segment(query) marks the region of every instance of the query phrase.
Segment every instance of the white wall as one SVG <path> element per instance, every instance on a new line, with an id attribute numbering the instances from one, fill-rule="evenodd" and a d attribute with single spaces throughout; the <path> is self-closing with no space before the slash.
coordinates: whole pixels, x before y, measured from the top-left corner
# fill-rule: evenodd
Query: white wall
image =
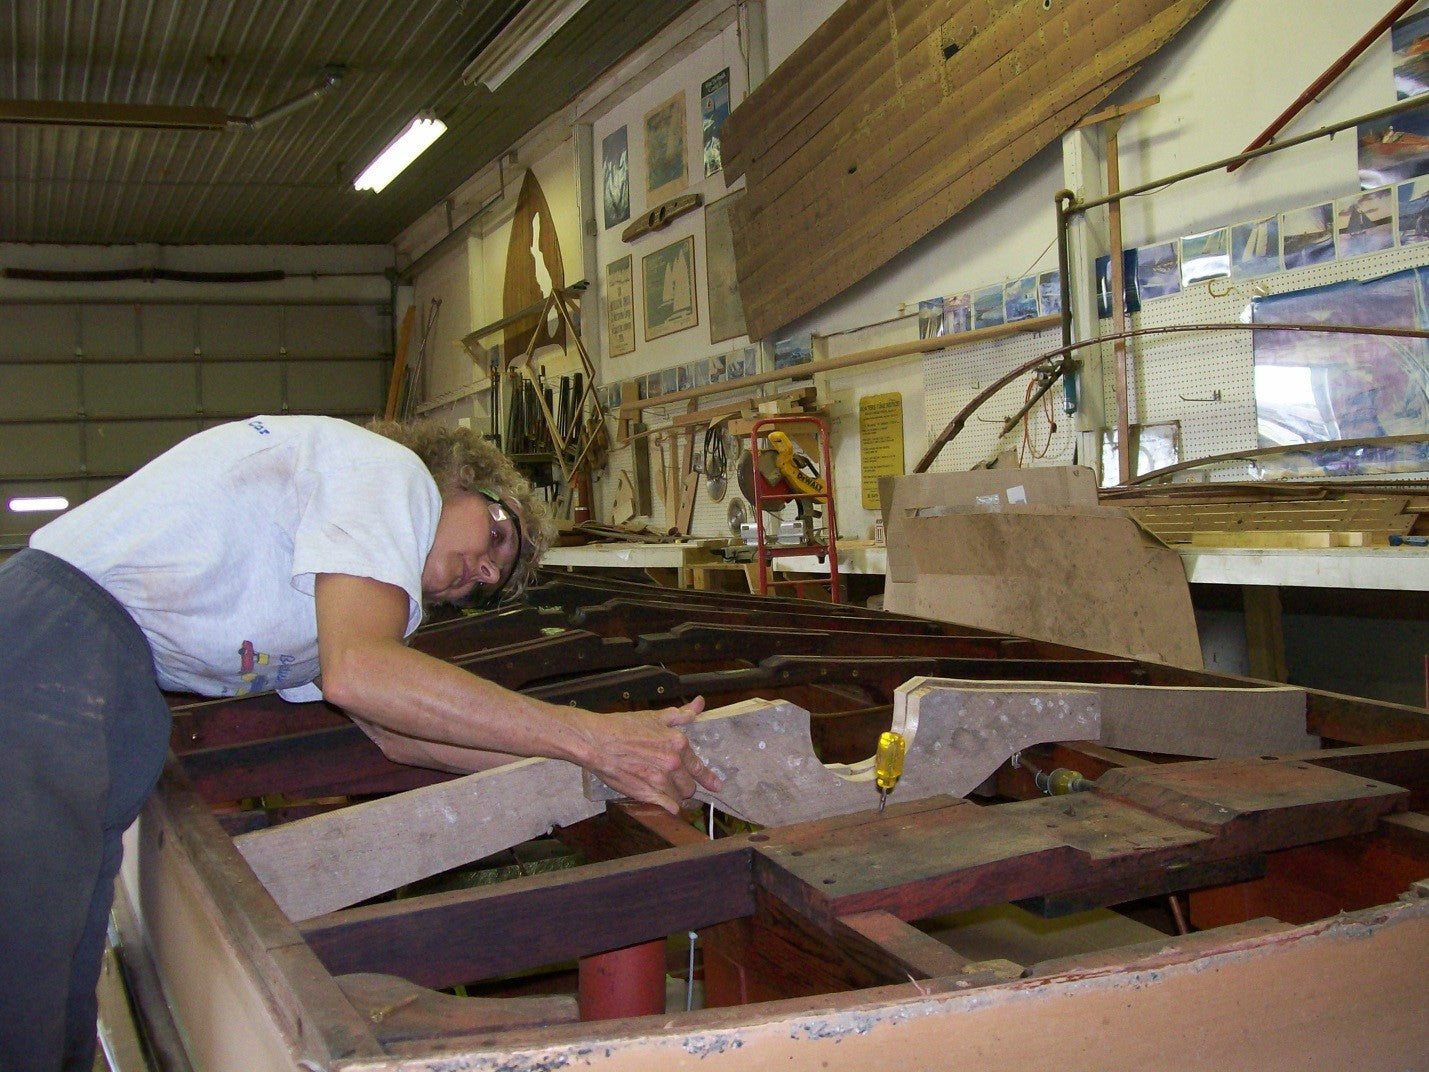
<path id="1" fill-rule="evenodd" d="M 1383 0 L 1217 0 L 1108 102 L 1127 103 L 1158 93 L 1161 102 L 1128 118 L 1119 132 L 1121 184 L 1125 187 L 1236 153 L 1385 12 Z M 1061 146 L 1053 143 L 986 196 L 892 262 L 790 328 L 825 336 L 818 349 L 830 356 L 917 337 L 914 310 L 918 299 L 964 291 L 1056 267 L 1054 194 L 1069 182 Z M 1126 203 L 1123 219 L 1126 246 L 1162 240 L 1352 193 L 1357 186 L 1353 132 L 1255 162 L 1231 176 L 1219 171 L 1155 197 Z M 682 54 L 652 80 L 610 101 L 603 114 L 581 116 L 594 127 L 594 165 L 599 168 L 601 139 L 625 124 L 631 150 L 632 218 L 646 209 L 642 123 L 646 112 L 682 89 L 685 94 L 691 189 L 713 202 L 725 193 L 723 172 L 705 180 L 699 167 L 698 100 L 700 81 L 728 65 L 735 105 L 746 95 L 739 31 L 733 26 Z M 899 391 L 905 407 L 905 453 L 910 467 L 922 453 L 931 434 L 927 382 L 935 358 L 910 358 L 818 378 L 822 398 L 833 405 L 840 528 L 846 535 L 865 536 L 875 516 L 860 506 L 856 403 L 864 394 Z M 632 355 L 603 360 L 604 339 L 592 340 L 603 383 L 621 380 L 735 348 L 743 339 L 710 344 L 704 286 L 704 224 L 696 212 L 657 234 L 624 244 L 617 228 L 596 227 L 595 260 L 600 267 L 587 300 L 602 301 L 605 265 L 631 252 L 638 295 L 641 256 L 688 235 L 695 236 L 702 320 L 698 327 L 646 343 L 637 301 L 637 349 Z M 1299 133 L 1388 105 L 1394 100 L 1387 34 L 1288 128 Z M 766 0 L 769 67 L 786 58 L 838 5 L 835 0 Z M 552 180 L 546 191 L 553 208 L 576 225 L 561 237 L 568 273 L 581 262 L 579 224 L 576 175 L 557 168 L 569 181 Z M 500 235 L 488 229 L 480 244 L 481 291 L 498 294 L 505 256 Z M 723 510 L 702 501 L 695 518 L 698 534 L 723 533 Z M 1081 162 L 1096 169 L 1095 140 L 1074 136 L 1091 145 Z M 488 304 L 480 316 L 494 320 L 498 307 Z M 609 505 L 609 491 L 598 494 L 598 504 Z"/>

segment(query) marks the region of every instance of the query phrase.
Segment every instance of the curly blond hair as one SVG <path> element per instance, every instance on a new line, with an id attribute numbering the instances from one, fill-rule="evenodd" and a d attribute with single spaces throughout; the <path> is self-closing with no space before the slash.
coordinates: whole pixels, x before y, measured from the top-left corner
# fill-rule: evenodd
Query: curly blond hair
<path id="1" fill-rule="evenodd" d="M 555 527 L 543 504 L 533 497 L 532 487 L 503 453 L 470 428 L 450 427 L 428 419 L 405 423 L 379 419 L 371 421 L 367 428 L 412 450 L 425 464 L 444 496 L 453 492 L 490 493 L 518 513 L 522 538 L 518 562 L 501 597 L 511 599 L 521 594 L 531 582 L 540 559 L 555 537 Z"/>

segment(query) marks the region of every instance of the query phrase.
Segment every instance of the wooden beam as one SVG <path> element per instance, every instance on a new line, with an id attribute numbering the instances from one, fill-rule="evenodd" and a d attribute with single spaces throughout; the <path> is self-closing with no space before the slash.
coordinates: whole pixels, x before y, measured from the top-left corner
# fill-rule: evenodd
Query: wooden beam
<path id="1" fill-rule="evenodd" d="M 397 975 L 424 986 L 440 988 L 557 963 L 745 916 L 753 911 L 748 845 L 737 838 L 648 853 L 635 859 L 590 864 L 574 870 L 539 875 L 484 887 L 355 908 L 308 921 L 301 928 L 304 939 L 331 973 L 378 972 Z"/>

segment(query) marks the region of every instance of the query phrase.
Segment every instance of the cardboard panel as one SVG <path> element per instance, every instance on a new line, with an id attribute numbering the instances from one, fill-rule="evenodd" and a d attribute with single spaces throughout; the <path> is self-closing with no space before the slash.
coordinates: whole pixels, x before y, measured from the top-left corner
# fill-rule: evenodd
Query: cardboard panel
<path id="1" fill-rule="evenodd" d="M 996 510 L 950 506 L 941 515 L 907 517 L 905 523 L 916 568 L 913 613 L 926 617 L 1058 642 L 1104 652 L 1201 669 L 1202 660 L 1188 585 L 1178 553 L 1162 545 L 1119 510 L 1107 508 L 1008 506 Z"/>

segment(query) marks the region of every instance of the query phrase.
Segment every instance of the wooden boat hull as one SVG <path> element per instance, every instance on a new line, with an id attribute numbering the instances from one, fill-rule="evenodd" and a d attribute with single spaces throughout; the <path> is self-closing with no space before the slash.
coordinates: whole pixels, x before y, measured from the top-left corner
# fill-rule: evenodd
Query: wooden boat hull
<path id="1" fill-rule="evenodd" d="M 721 134 L 728 181 L 747 174 L 747 192 L 731 213 L 739 284 L 750 338 L 764 338 L 856 283 L 963 210 L 1102 103 L 1148 57 L 1168 42 L 1208 3 L 1203 0 L 947 0 L 877 4 L 849 0 L 732 112 Z"/>

